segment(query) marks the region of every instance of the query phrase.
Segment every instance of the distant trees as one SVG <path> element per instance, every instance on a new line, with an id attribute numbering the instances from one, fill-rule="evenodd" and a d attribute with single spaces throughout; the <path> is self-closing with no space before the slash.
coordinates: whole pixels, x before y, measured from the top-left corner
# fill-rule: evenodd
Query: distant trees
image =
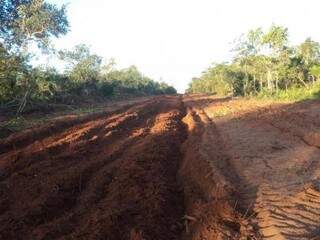
<path id="1" fill-rule="evenodd" d="M 83 44 L 79 45 L 75 46 L 73 50 L 68 50 L 60 51 L 59 55 L 61 59 L 67 62 L 67 67 L 65 73 L 66 77 L 70 80 L 71 88 L 81 94 L 89 95 L 96 94 L 105 96 L 127 94 L 143 95 L 160 94 L 172 94 L 176 93 L 176 90 L 165 83 L 159 83 L 154 81 L 148 77 L 144 76 L 137 68 L 136 66 L 132 66 L 122 69 L 116 69 L 116 63 L 114 59 L 102 66 L 102 57 L 91 53 L 89 47 Z"/>
<path id="2" fill-rule="evenodd" d="M 30 63 L 32 56 L 29 50 L 30 46 L 37 46 L 44 53 L 56 54 L 50 43 L 51 37 L 59 37 L 67 33 L 69 29 L 69 23 L 66 14 L 66 6 L 58 7 L 43 0 L 2 0 L 0 6 L 0 108 L 13 109 L 19 114 L 27 107 L 40 103 L 57 102 L 69 102 L 80 101 L 85 97 L 93 98 L 125 94 L 143 95 L 152 94 L 169 94 L 176 93 L 175 89 L 164 83 L 158 83 L 140 73 L 137 68 L 133 66 L 123 69 L 116 69 L 114 59 L 103 66 L 101 57 L 91 52 L 88 46 L 81 44 L 70 50 L 59 50 L 57 56 L 66 63 L 66 70 L 62 73 L 51 67 L 33 67 Z"/>
<path id="3" fill-rule="evenodd" d="M 79 94 L 89 95 L 96 91 L 96 84 L 99 77 L 102 59 L 100 56 L 91 53 L 89 47 L 83 44 L 75 46 L 73 50 L 64 50 L 59 52 L 60 58 L 66 62 L 67 66 L 66 70 L 64 74 L 68 79 L 69 86 L 66 88 L 70 90 Z"/>
<path id="4" fill-rule="evenodd" d="M 194 92 L 215 93 L 223 95 L 227 94 L 240 95 L 248 95 L 257 94 L 261 92 L 266 92 L 270 94 L 276 93 L 279 90 L 283 90 L 292 87 L 305 87 L 309 84 L 314 83 L 320 78 L 320 44 L 308 38 L 298 46 L 288 46 L 288 29 L 281 26 L 272 25 L 266 33 L 260 28 L 250 30 L 247 34 L 242 36 L 236 43 L 236 47 L 233 49 L 235 56 L 231 63 L 214 64 L 210 67 L 198 78 L 193 79 L 189 86 L 188 92 Z"/>
<path id="5" fill-rule="evenodd" d="M 174 94 L 177 92 L 174 88 L 163 82 L 161 83 L 156 82 L 149 78 L 145 76 L 134 66 L 129 66 L 131 67 L 119 70 L 115 69 L 101 75 L 101 81 L 104 83 L 108 83 L 112 85 L 114 89 L 115 94 L 156 94 L 154 95 L 161 94 Z"/>
<path id="6" fill-rule="evenodd" d="M 60 58 L 65 61 L 66 61 L 67 65 L 67 69 L 66 73 L 70 79 L 74 82 L 93 82 L 97 80 L 99 75 L 102 59 L 101 57 L 95 54 L 91 54 L 89 47 L 83 44 L 75 46 L 73 50 L 65 50 L 59 52 Z"/>
<path id="7" fill-rule="evenodd" d="M 10 52 L 3 47 L 0 47 L 0 104 L 11 106 L 13 109 L 17 109 L 19 114 L 28 105 L 33 105 L 37 103 L 55 102 L 68 103 L 77 101 L 81 101 L 83 97 L 90 98 L 99 98 L 123 95 L 141 95 L 175 94 L 177 90 L 165 83 L 159 83 L 145 76 L 134 66 L 122 69 L 117 69 L 114 60 L 102 65 L 102 57 L 92 53 L 87 45 L 82 44 L 74 47 L 74 49 L 60 51 L 59 56 L 66 64 L 66 70 L 62 73 L 58 72 L 55 68 L 42 66 L 37 67 L 33 67 L 28 64 L 29 59 L 23 55 L 15 54 Z M 24 100 L 21 106 L 22 100 Z"/>

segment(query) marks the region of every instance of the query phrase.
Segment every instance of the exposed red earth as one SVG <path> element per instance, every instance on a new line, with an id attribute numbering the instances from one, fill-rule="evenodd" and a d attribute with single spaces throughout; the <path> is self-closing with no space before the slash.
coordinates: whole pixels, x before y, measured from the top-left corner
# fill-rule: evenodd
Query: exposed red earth
<path id="1" fill-rule="evenodd" d="M 289 104 L 261 104 L 241 99 L 217 98 L 202 95 L 150 97 L 136 102 L 132 102 L 82 117 L 63 117 L 44 126 L 14 134 L 0 141 L 0 239 L 128 239 L 132 240 L 169 239 L 318 239 L 320 232 L 320 121 L 320 101 Z"/>

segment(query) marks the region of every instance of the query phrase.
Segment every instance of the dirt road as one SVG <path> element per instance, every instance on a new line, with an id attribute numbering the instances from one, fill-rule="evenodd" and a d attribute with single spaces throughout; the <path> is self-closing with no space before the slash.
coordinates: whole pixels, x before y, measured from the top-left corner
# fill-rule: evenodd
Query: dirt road
<path id="1" fill-rule="evenodd" d="M 0 141 L 0 239 L 129 239 L 134 240 L 153 239 L 315 239 L 320 233 L 320 184 L 318 180 L 320 172 L 319 164 L 320 150 L 319 132 L 320 102 L 268 107 L 249 106 L 245 110 L 238 100 L 218 99 L 207 96 L 161 96 L 113 109 L 79 118 L 66 118 L 36 129 L 25 131 Z M 223 116 L 217 115 L 217 110 L 227 108 L 235 113 Z"/>
<path id="2" fill-rule="evenodd" d="M 223 101 L 219 100 L 202 99 L 204 111 L 213 119 L 218 132 L 223 138 L 225 153 L 232 169 L 239 179 L 237 186 L 238 194 L 242 206 L 252 210 L 253 214 L 249 224 L 256 225 L 263 239 L 320 239 L 320 141 L 319 129 L 320 105 L 319 101 L 313 101 L 290 104 L 267 105 L 258 107 L 248 101 L 227 99 Z M 223 117 L 216 117 L 215 115 L 223 110 L 230 112 Z"/>

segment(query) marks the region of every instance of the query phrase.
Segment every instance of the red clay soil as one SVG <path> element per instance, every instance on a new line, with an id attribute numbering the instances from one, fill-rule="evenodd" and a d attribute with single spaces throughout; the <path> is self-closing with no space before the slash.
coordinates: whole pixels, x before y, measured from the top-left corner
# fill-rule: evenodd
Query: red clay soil
<path id="1" fill-rule="evenodd" d="M 196 97 L 192 96 L 185 96 L 184 101 L 187 111 L 187 115 L 183 120 L 188 128 L 188 137 L 182 147 L 184 155 L 179 171 L 180 181 L 184 187 L 185 203 L 185 224 L 187 228 L 186 232 L 183 234 L 182 239 L 202 240 L 203 239 L 213 240 L 220 239 L 258 239 L 259 235 L 247 221 L 246 216 L 250 212 L 246 209 L 240 209 L 240 198 L 236 194 L 236 185 L 239 180 L 237 174 L 229 163 L 228 157 L 225 153 L 224 143 L 214 123 L 203 110 L 203 102 Z"/>
<path id="2" fill-rule="evenodd" d="M 181 154 L 179 147 L 186 136 L 184 126 L 180 123 L 184 113 L 181 101 L 178 97 L 160 97 L 141 104 L 137 104 L 123 111 L 107 114 L 101 114 L 70 122 L 60 122 L 56 125 L 36 130 L 34 134 L 30 132 L 23 133 L 1 142 L 0 167 L 1 171 L 0 200 L 0 239 L 166 239 L 178 239 L 184 227 L 182 218 L 184 211 L 182 190 L 175 179 Z"/>
<path id="3" fill-rule="evenodd" d="M 320 160 L 320 122 L 320 105 L 319 101 L 258 107 L 242 100 L 220 99 L 200 95 L 196 96 L 162 96 L 122 106 L 111 111 L 106 111 L 81 117 L 63 118 L 48 125 L 19 133 L 0 141 L 0 239 L 90 239 L 169 240 L 182 239 L 186 240 L 269 239 L 318 239 L 320 232 Z M 232 110 L 233 114 L 219 117 L 216 111 L 221 108 Z"/>
<path id="4" fill-rule="evenodd" d="M 224 149 L 230 165 L 239 178 L 237 186 L 238 194 L 242 207 L 250 209 L 253 213 L 249 220 L 250 224 L 257 227 L 262 239 L 273 239 L 277 240 L 286 239 L 300 240 L 320 239 L 320 143 L 319 131 L 320 127 L 320 101 L 307 101 L 299 103 L 283 104 L 275 104 L 257 107 L 259 103 L 242 100 L 222 99 L 213 99 L 207 98 L 206 104 L 201 104 L 205 111 L 214 121 L 220 136 L 223 136 Z M 218 108 L 233 112 L 221 117 L 214 117 Z"/>

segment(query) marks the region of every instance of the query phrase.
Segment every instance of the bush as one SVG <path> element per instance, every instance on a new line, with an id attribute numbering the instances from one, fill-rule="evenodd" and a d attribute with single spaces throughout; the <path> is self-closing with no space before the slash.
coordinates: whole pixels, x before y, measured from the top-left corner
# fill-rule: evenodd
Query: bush
<path id="1" fill-rule="evenodd" d="M 103 81 L 105 82 L 99 82 L 98 85 L 98 89 L 100 93 L 104 96 L 110 96 L 114 94 L 114 84 L 110 83 L 111 82 L 107 82 Z"/>

